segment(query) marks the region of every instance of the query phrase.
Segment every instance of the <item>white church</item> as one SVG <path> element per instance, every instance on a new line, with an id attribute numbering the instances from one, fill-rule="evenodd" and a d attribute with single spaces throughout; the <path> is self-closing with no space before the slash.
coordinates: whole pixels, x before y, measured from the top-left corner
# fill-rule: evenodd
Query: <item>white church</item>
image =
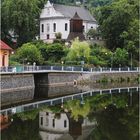
<path id="1" fill-rule="evenodd" d="M 69 6 L 57 4 L 50 3 L 50 1 L 48 1 L 46 5 L 45 3 L 44 10 L 43 8 L 40 17 L 40 39 L 44 41 L 45 42 L 53 42 L 54 39 L 56 39 L 55 33 L 61 33 L 62 36 L 61 37 L 62 39 L 67 40 L 69 37 L 70 32 L 81 32 L 84 34 L 91 28 L 96 29 L 98 25 L 96 21 L 92 15 L 90 14 L 88 10 L 83 7 L 73 6 Z M 73 33 L 70 35 L 70 39 L 73 35 Z M 79 36 L 79 33 L 78 33 L 74 36 Z M 75 24 L 76 25 L 71 25 L 71 24 Z M 82 28 L 81 26 L 82 24 Z M 80 29 L 81 28 L 83 29 Z"/>

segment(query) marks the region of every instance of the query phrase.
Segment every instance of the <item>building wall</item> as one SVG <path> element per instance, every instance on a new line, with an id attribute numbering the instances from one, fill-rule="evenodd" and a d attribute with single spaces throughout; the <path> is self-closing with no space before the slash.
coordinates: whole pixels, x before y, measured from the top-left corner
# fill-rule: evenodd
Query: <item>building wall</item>
<path id="1" fill-rule="evenodd" d="M 94 28 L 92 29 L 97 29 L 98 26 L 97 23 L 93 22 L 83 21 L 84 31 L 86 33 L 87 33 L 89 29 Z"/>
<path id="2" fill-rule="evenodd" d="M 0 67 L 5 66 L 8 66 L 9 64 L 9 54 L 10 54 L 9 50 L 0 50 Z M 3 56 L 4 58 L 4 65 L 3 64 L 2 60 L 3 62 L 3 60 Z"/>
<path id="3" fill-rule="evenodd" d="M 69 121 L 67 115 L 64 113 L 60 113 L 60 118 L 56 118 L 54 113 L 50 112 L 45 112 L 43 111 L 39 113 L 39 128 L 45 130 L 57 132 L 64 133 L 68 132 L 69 128 Z M 64 121 L 66 121 L 66 126 L 64 126 Z"/>
<path id="4" fill-rule="evenodd" d="M 45 42 L 49 41 L 53 41 L 55 38 L 55 33 L 56 33 L 60 32 L 62 35 L 62 39 L 67 39 L 68 36 L 70 32 L 70 19 L 65 18 L 67 19 L 61 18 L 63 19 L 58 18 L 58 19 L 56 18 L 54 19 L 46 19 L 40 20 L 40 39 L 44 41 Z M 87 33 L 89 29 L 93 28 L 96 29 L 98 25 L 96 23 L 92 22 L 83 21 L 84 31 L 86 33 Z M 53 31 L 53 24 L 56 23 L 56 32 Z M 65 30 L 65 23 L 67 23 L 68 28 L 66 32 Z M 41 27 L 43 23 L 44 25 L 44 31 L 43 33 Z M 48 33 L 47 31 L 47 24 L 49 25 L 49 29 L 50 29 Z M 47 40 L 47 34 L 49 34 L 50 38 L 50 39 Z"/>
<path id="5" fill-rule="evenodd" d="M 46 43 L 47 39 L 47 34 L 49 34 L 50 38 L 49 40 L 54 40 L 55 38 L 55 33 L 59 33 L 58 32 L 62 33 L 62 39 L 67 39 L 70 29 L 70 25 L 68 24 L 70 24 L 69 19 L 65 19 L 61 18 L 63 19 L 51 19 L 41 20 L 40 23 L 40 39 L 45 41 Z M 56 25 L 56 31 L 54 32 L 53 28 L 54 24 L 53 26 L 54 22 Z M 42 32 L 41 27 L 43 23 L 44 25 L 44 32 Z M 65 31 L 65 25 L 67 22 L 67 31 Z M 49 33 L 47 30 L 47 25 L 49 25 Z"/>
<path id="6" fill-rule="evenodd" d="M 65 18 L 63 14 L 55 10 L 52 4 L 51 5 L 49 1 L 42 10 L 40 17 L 40 39 L 44 41 L 45 42 L 53 42 L 53 41 L 55 38 L 55 33 L 56 33 L 60 32 L 62 35 L 62 39 L 67 39 L 68 36 L 70 32 L 70 18 Z M 96 29 L 97 27 L 97 23 L 88 21 L 83 21 L 83 25 L 85 26 L 85 32 L 86 32 L 92 27 Z M 53 31 L 53 23 L 56 23 L 56 32 Z M 69 30 L 65 31 L 65 23 L 67 23 L 68 29 Z M 48 28 L 50 29 L 48 33 L 47 28 L 47 23 L 50 27 Z M 44 26 L 44 32 L 42 32 L 42 23 Z M 49 35 L 49 39 L 47 39 L 47 34 Z"/>

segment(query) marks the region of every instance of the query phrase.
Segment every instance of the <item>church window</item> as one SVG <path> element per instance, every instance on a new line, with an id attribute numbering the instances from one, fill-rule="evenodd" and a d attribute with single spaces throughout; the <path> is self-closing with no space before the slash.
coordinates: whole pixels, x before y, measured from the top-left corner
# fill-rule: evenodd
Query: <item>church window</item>
<path id="1" fill-rule="evenodd" d="M 41 24 L 41 31 L 44 32 L 44 24 Z"/>
<path id="2" fill-rule="evenodd" d="M 53 31 L 56 32 L 56 23 L 54 23 L 53 26 Z"/>
<path id="3" fill-rule="evenodd" d="M 65 31 L 69 30 L 68 29 L 68 25 L 69 24 L 65 23 Z"/>
<path id="4" fill-rule="evenodd" d="M 41 125 L 43 125 L 43 117 L 39 118 L 41 119 L 40 122 Z"/>
<path id="5" fill-rule="evenodd" d="M 47 27 L 47 32 L 51 31 L 50 30 L 50 24 L 48 22 Z"/>
<path id="6" fill-rule="evenodd" d="M 68 121 L 64 120 L 64 125 L 65 129 L 67 126 L 67 122 Z"/>
<path id="7" fill-rule="evenodd" d="M 49 120 L 50 119 L 46 118 L 46 126 L 50 125 L 49 124 Z"/>
<path id="8" fill-rule="evenodd" d="M 53 119 L 52 122 L 52 126 L 55 127 L 55 119 Z"/>

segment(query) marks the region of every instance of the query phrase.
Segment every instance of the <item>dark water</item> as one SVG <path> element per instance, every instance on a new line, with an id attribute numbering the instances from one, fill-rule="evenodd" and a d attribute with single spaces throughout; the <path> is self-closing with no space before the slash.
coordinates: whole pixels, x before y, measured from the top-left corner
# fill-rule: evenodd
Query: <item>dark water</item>
<path id="1" fill-rule="evenodd" d="M 7 122 L 8 126 L 3 128 L 1 132 L 1 140 L 138 140 L 139 138 L 139 91 L 134 91 L 132 92 L 126 92 L 110 94 L 97 94 L 93 96 L 89 97 L 85 97 L 81 100 L 72 100 L 68 101 L 63 104 L 52 106 L 43 106 L 42 108 L 36 109 L 31 111 L 18 113 L 14 115 L 8 115 L 9 119 Z M 45 96 L 44 91 L 40 95 Z M 39 96 L 39 93 L 36 97 Z"/>

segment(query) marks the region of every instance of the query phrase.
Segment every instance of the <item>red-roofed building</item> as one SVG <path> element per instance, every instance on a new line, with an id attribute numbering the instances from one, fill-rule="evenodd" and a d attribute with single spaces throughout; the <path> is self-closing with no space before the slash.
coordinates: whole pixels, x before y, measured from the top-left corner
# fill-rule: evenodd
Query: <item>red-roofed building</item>
<path id="1" fill-rule="evenodd" d="M 9 64 L 9 57 L 10 53 L 12 50 L 12 48 L 10 47 L 5 43 L 1 40 L 0 41 L 0 67 L 4 66 L 8 66 Z"/>

